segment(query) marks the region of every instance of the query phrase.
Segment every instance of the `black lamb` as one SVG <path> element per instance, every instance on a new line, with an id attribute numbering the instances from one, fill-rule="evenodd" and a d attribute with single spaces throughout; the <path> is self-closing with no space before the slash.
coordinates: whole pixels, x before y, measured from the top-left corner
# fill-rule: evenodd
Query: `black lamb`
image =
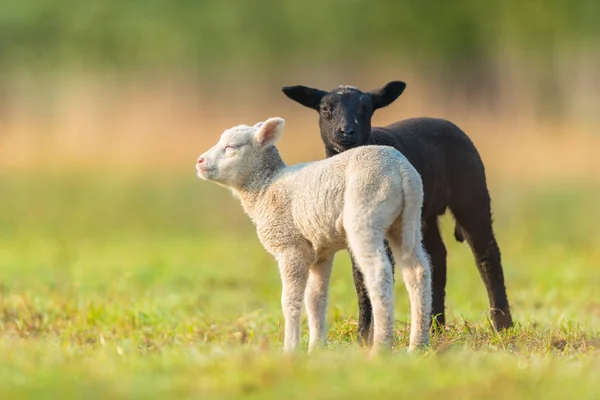
<path id="1" fill-rule="evenodd" d="M 484 165 L 476 148 L 467 135 L 458 127 L 448 120 L 432 118 L 411 118 L 382 127 L 371 127 L 371 120 L 375 110 L 389 105 L 404 91 L 406 84 L 400 81 L 393 81 L 380 88 L 365 93 L 352 86 L 341 86 L 329 92 L 304 86 L 289 86 L 282 89 L 289 98 L 319 113 L 319 127 L 327 158 L 354 147 L 372 144 L 392 146 L 404 154 L 421 175 L 424 188 L 424 200 L 422 212 L 424 246 L 431 259 L 432 267 L 433 302 L 432 314 L 438 327 L 445 324 L 445 314 L 446 258 L 447 252 L 438 227 L 438 218 L 449 208 L 456 221 L 454 235 L 457 241 L 469 243 L 488 294 L 493 325 L 498 331 L 513 325 L 504 280 L 500 250 L 493 232 L 489 191 L 487 187 Z M 363 277 L 352 258 L 353 276 L 358 298 L 359 312 L 359 338 L 364 343 L 371 342 L 372 322 L 372 312 L 370 300 L 363 281 Z"/>

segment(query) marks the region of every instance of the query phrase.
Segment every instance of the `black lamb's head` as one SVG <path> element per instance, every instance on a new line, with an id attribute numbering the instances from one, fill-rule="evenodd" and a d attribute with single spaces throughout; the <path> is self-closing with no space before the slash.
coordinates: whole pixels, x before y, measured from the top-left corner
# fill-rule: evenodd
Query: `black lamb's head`
<path id="1" fill-rule="evenodd" d="M 329 92 L 304 86 L 286 86 L 282 90 L 289 98 L 309 108 L 315 109 L 319 114 L 319 123 L 321 136 L 327 150 L 328 155 L 339 153 L 354 147 L 365 145 L 371 143 L 371 122 L 374 111 L 388 105 L 398 98 L 407 85 L 400 81 L 392 81 L 380 88 L 365 92 L 351 86 L 341 86 Z"/>

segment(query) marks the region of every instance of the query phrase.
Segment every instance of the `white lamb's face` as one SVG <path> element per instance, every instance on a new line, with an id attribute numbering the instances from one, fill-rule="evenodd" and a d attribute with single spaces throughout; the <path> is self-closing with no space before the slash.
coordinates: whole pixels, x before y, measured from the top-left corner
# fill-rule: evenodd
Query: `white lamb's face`
<path id="1" fill-rule="evenodd" d="M 252 172 L 261 169 L 264 150 L 278 139 L 283 130 L 284 120 L 280 118 L 271 118 L 263 123 L 259 123 L 254 126 L 242 125 L 228 129 L 222 134 L 218 143 L 198 158 L 196 166 L 198 176 L 204 180 L 211 181 L 230 187 L 239 186 Z"/>
<path id="2" fill-rule="evenodd" d="M 253 145 L 252 140 L 253 127 L 242 125 L 227 130 L 222 134 L 218 143 L 209 150 L 200 156 L 196 165 L 198 176 L 205 180 L 212 181 L 226 185 L 234 183 L 237 175 L 241 173 L 246 159 L 246 162 L 255 157 L 256 150 Z"/>

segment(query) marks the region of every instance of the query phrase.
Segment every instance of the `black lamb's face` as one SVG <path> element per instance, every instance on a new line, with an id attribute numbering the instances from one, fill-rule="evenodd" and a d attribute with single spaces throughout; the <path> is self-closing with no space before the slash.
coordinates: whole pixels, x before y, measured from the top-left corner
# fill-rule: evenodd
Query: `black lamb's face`
<path id="1" fill-rule="evenodd" d="M 355 147 L 371 143 L 371 120 L 375 110 L 387 106 L 392 102 L 404 91 L 406 84 L 400 81 L 392 81 L 380 88 L 367 92 L 363 92 L 353 86 L 341 86 L 329 92 L 304 86 L 293 86 L 285 87 L 281 90 L 291 99 L 309 108 L 316 110 L 319 114 L 320 133 L 328 155 L 336 154 Z"/>
<path id="2" fill-rule="evenodd" d="M 370 142 L 371 122 L 374 111 L 373 103 L 370 96 L 357 89 L 348 87 L 342 87 L 327 94 L 321 99 L 318 110 L 320 131 L 323 142 L 328 149 L 333 150 L 337 153 L 342 152 L 351 148 L 367 144 Z"/>

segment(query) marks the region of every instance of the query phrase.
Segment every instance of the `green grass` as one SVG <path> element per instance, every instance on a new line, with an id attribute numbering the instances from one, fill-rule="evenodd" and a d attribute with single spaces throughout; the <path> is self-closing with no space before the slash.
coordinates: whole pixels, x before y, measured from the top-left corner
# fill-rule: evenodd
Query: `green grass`
<path id="1" fill-rule="evenodd" d="M 226 190 L 197 180 L 192 172 L 187 176 L 110 177 L 106 175 L 0 175 L 0 398 L 235 398 L 399 398 L 410 395 L 420 398 L 495 398 L 593 399 L 600 393 L 600 229 L 600 188 L 583 185 L 497 188 L 493 191 L 496 228 L 501 246 L 508 289 L 517 327 L 501 334 L 489 329 L 486 294 L 466 245 L 453 242 L 451 218 L 445 216 L 443 225 L 449 250 L 448 317 L 452 322 L 443 334 L 433 337 L 431 351 L 407 355 L 409 308 L 402 282 L 396 284 L 396 340 L 393 354 L 372 360 L 355 342 L 357 309 L 347 254 L 338 254 L 332 280 L 329 316 L 329 348 L 310 356 L 284 357 L 281 352 L 283 323 L 279 303 L 280 285 L 276 264 L 260 245 L 239 204 Z M 305 325 L 302 344 L 306 350 L 307 334 Z"/>

